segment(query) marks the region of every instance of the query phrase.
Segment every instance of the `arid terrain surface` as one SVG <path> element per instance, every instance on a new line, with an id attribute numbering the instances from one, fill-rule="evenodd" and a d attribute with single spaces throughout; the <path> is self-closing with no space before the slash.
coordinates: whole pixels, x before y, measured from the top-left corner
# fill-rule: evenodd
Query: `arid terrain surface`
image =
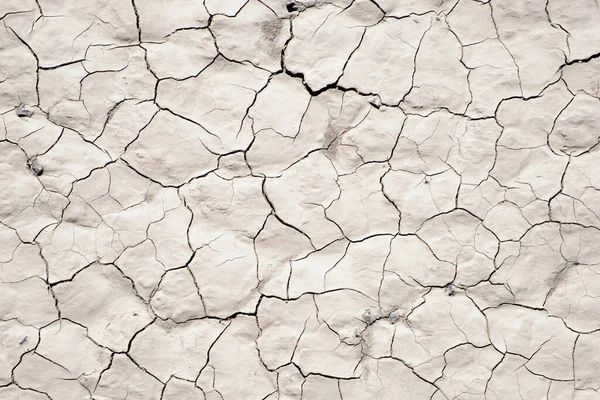
<path id="1" fill-rule="evenodd" d="M 228 0 L 0 0 L 0 400 L 600 400 L 600 5 L 593 0 Z"/>

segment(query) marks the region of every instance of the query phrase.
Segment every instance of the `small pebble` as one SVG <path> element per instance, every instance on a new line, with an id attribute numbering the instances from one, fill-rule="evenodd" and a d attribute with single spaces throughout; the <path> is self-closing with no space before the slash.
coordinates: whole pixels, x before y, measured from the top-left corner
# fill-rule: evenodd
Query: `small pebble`
<path id="1" fill-rule="evenodd" d="M 30 168 L 36 176 L 40 176 L 43 174 L 44 170 L 43 166 L 41 165 L 37 159 L 38 158 L 33 158 L 28 161 L 28 163 Z"/>
<path id="2" fill-rule="evenodd" d="M 373 323 L 375 320 L 375 318 L 370 308 L 366 309 L 362 316 L 362 319 L 365 323 L 369 325 Z"/>
<path id="3" fill-rule="evenodd" d="M 288 12 L 300 11 L 304 11 L 304 10 L 306 7 L 301 3 L 297 1 L 291 1 L 286 3 L 286 8 Z"/>
<path id="4" fill-rule="evenodd" d="M 30 117 L 34 114 L 33 110 L 28 109 L 25 105 L 20 105 L 17 110 L 17 115 L 22 118 L 25 117 Z"/>
<path id="5" fill-rule="evenodd" d="M 391 323 L 395 323 L 400 319 L 400 315 L 397 311 L 393 311 L 389 316 L 389 318 Z"/>
<path id="6" fill-rule="evenodd" d="M 450 284 L 446 287 L 446 291 L 448 295 L 449 296 L 453 296 L 455 293 L 455 289 L 453 285 L 451 284 Z"/>

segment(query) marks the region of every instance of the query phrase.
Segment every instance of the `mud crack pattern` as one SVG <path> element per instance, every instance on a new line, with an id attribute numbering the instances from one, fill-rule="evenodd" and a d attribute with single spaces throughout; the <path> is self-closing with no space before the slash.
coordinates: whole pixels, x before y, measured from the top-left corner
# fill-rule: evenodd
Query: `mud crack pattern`
<path id="1" fill-rule="evenodd" d="M 1 0 L 0 17 L 0 400 L 570 400 L 600 400 L 600 8 L 596 0 L 109 0 Z"/>

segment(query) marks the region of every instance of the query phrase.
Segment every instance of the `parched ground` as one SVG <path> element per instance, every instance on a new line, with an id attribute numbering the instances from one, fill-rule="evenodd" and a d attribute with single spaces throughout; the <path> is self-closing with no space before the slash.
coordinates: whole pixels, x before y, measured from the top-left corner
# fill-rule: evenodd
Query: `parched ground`
<path id="1" fill-rule="evenodd" d="M 303 3 L 278 0 L 0 0 L 0 400 L 599 400 L 600 392 L 600 6 L 593 0 L 308 0 Z"/>

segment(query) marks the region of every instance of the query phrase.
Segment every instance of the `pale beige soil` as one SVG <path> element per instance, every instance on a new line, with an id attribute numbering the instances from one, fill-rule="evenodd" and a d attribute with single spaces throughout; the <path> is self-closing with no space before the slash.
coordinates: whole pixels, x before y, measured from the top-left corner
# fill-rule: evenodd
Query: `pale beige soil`
<path id="1" fill-rule="evenodd" d="M 315 0 L 286 4 L 285 0 L 0 0 L 0 400 L 599 400 L 600 391 L 600 8 L 595 0 Z"/>

